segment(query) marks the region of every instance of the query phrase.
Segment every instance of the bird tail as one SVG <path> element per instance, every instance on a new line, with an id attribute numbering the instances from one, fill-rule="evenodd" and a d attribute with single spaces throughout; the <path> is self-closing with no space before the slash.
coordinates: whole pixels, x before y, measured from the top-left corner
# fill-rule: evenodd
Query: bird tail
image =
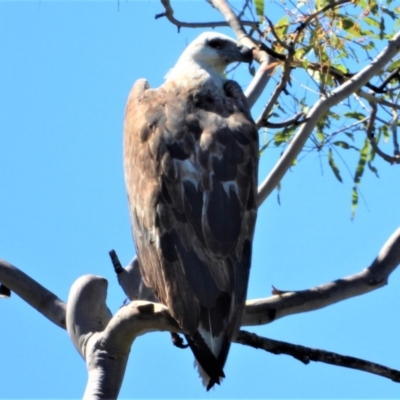
<path id="1" fill-rule="evenodd" d="M 220 384 L 225 375 L 223 369 L 229 350 L 230 344 L 229 340 L 225 337 L 224 338 L 219 354 L 215 355 L 199 331 L 198 331 L 191 337 L 186 334 L 186 339 L 196 359 L 195 364 L 205 387 L 209 390 L 216 384 Z"/>
<path id="2" fill-rule="evenodd" d="M 216 384 L 220 384 L 221 380 L 225 377 L 223 370 L 224 365 L 226 361 L 230 346 L 230 338 L 228 332 L 228 318 L 224 318 L 214 310 L 201 307 L 201 314 L 200 323 L 197 330 L 193 336 L 186 335 L 187 341 L 196 359 L 195 364 L 205 387 L 209 390 Z"/>

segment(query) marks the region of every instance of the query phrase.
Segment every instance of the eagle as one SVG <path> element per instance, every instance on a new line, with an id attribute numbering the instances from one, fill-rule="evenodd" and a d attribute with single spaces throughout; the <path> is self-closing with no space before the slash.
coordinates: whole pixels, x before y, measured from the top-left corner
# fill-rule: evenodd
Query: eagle
<path id="1" fill-rule="evenodd" d="M 245 303 L 251 261 L 252 243 L 257 211 L 258 133 L 243 92 L 238 83 L 225 77 L 225 68 L 233 62 L 252 62 L 252 50 L 239 44 L 228 36 L 213 32 L 205 32 L 188 45 L 160 87 L 152 90 L 145 79 L 137 80 L 129 94 L 124 121 L 124 168 L 132 228 L 139 265 L 145 285 L 152 289 L 158 300 L 166 306 L 180 327 L 195 357 L 199 372 L 208 390 L 225 376 L 223 370 L 232 339 L 238 334 Z"/>

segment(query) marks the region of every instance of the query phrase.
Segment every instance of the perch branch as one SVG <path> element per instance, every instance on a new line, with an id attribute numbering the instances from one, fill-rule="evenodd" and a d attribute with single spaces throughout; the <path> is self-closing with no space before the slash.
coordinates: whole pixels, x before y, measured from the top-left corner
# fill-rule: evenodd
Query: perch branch
<path id="1" fill-rule="evenodd" d="M 108 282 L 104 278 L 91 275 L 85 275 L 77 280 L 71 287 L 67 305 L 66 318 L 67 331 L 77 350 L 86 361 L 88 373 L 88 381 L 83 399 L 116 399 L 122 384 L 131 347 L 136 337 L 146 332 L 155 331 L 179 331 L 176 323 L 172 318 L 164 305 L 145 302 L 134 302 L 120 309 L 113 318 L 107 307 L 106 302 Z"/>
<path id="2" fill-rule="evenodd" d="M 257 349 L 262 349 L 273 354 L 284 354 L 289 355 L 297 359 L 307 365 L 310 361 L 321 362 L 337 366 L 355 369 L 384 377 L 392 380 L 396 382 L 400 382 L 400 371 L 378 364 L 365 360 L 340 354 L 293 344 L 261 337 L 253 333 L 241 330 L 235 342 L 244 345 L 250 346 Z"/>
<path id="3" fill-rule="evenodd" d="M 160 304 L 141 301 L 135 301 L 122 308 L 112 317 L 106 305 L 107 281 L 102 277 L 87 275 L 78 279 L 71 288 L 67 306 L 53 294 L 19 270 L 8 263 L 0 260 L 0 280 L 12 290 L 57 325 L 65 329 L 65 324 L 59 321 L 66 321 L 66 326 L 71 339 L 78 351 L 86 361 L 88 372 L 88 382 L 83 399 L 99 399 L 117 398 L 122 383 L 131 346 L 136 337 L 149 331 L 165 331 L 180 333 L 179 327 L 170 315 L 166 307 Z M 247 301 L 242 325 L 256 325 L 265 324 L 287 315 L 318 309 L 355 296 L 367 293 L 385 285 L 391 272 L 400 264 L 400 227 L 392 235 L 385 244 L 372 264 L 362 272 L 309 290 L 294 292 L 284 292 L 266 299 Z M 376 371 L 380 370 L 384 367 L 370 363 Z M 393 373 L 387 368 L 387 374 Z"/>
<path id="4" fill-rule="evenodd" d="M 371 265 L 359 273 L 303 291 L 286 292 L 266 298 L 247 301 L 242 326 L 266 324 L 288 315 L 315 310 L 331 305 L 343 300 L 370 292 L 387 284 L 389 275 L 395 270 L 400 263 L 400 228 L 398 228 L 386 242 Z M 66 305 L 53 294 L 18 269 L 1 259 L 0 264 L 0 280 L 26 301 L 58 326 L 65 328 L 65 323 L 59 323 L 65 320 Z M 107 319 L 108 312 L 105 308 L 102 312 L 105 316 L 102 323 Z M 104 284 L 102 278 L 95 278 Z"/>

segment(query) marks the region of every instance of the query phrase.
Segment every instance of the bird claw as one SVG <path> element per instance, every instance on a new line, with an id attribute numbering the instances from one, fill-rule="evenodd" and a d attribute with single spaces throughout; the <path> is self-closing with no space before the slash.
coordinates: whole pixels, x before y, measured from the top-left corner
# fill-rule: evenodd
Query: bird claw
<path id="1" fill-rule="evenodd" d="M 171 333 L 171 336 L 172 342 L 174 345 L 175 346 L 182 349 L 187 349 L 185 348 L 189 347 L 189 344 L 184 344 L 183 340 L 180 336 L 179 334 L 175 333 Z"/>

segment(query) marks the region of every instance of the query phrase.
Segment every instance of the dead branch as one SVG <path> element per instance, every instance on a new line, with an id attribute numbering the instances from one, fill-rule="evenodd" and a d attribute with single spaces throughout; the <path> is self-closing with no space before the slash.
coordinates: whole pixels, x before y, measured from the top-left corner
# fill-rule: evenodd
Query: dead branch
<path id="1" fill-rule="evenodd" d="M 375 363 L 365 360 L 336 353 L 289 343 L 270 339 L 242 330 L 234 342 L 249 346 L 258 349 L 262 349 L 273 354 L 286 354 L 291 356 L 305 364 L 309 364 L 310 361 L 321 362 L 333 365 L 359 370 L 377 375 L 390 379 L 395 382 L 400 382 L 400 371 Z"/>
<path id="2" fill-rule="evenodd" d="M 170 0 L 161 0 L 161 2 L 165 8 L 165 12 L 157 14 L 155 17 L 156 19 L 166 17 L 173 25 L 177 26 L 179 32 L 181 28 L 208 28 L 225 27 L 230 25 L 224 21 L 210 22 L 205 22 L 201 23 L 197 22 L 185 22 L 177 20 L 174 16 L 174 11 L 170 4 Z M 244 26 L 257 27 L 257 22 L 245 20 L 241 20 L 240 23 Z"/>
<path id="3" fill-rule="evenodd" d="M 277 128 L 275 129 L 288 127 L 292 125 L 297 126 L 301 124 L 306 122 L 306 120 L 304 119 L 300 119 L 305 115 L 301 112 L 299 112 L 289 119 L 286 120 L 279 123 L 274 123 L 267 120 L 263 120 L 263 127 L 270 128 Z"/>

